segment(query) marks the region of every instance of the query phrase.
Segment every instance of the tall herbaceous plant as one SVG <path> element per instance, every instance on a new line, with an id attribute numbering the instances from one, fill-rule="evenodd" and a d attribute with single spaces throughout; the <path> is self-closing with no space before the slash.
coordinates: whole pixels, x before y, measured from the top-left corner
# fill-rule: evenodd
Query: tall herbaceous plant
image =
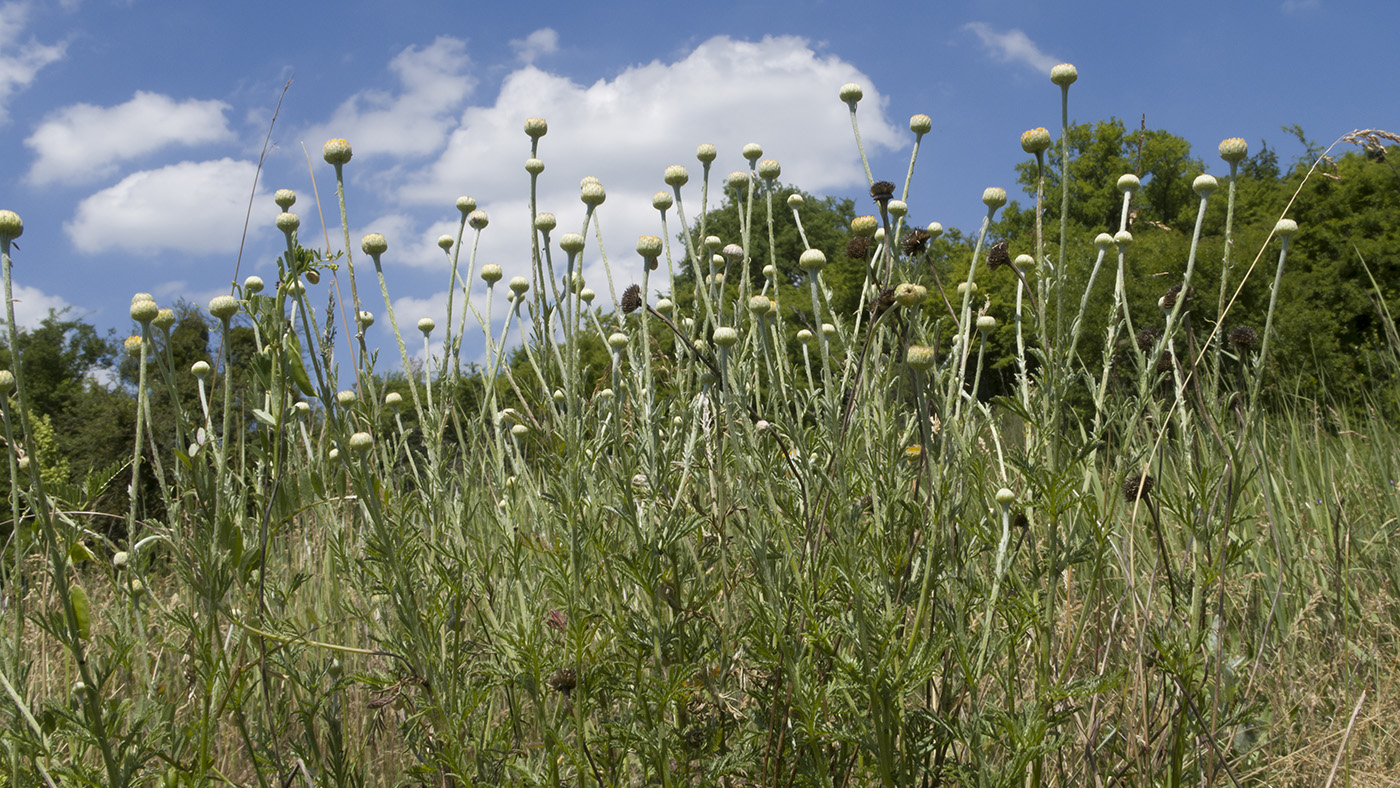
<path id="1" fill-rule="evenodd" d="M 1297 501 L 1371 483 L 1367 462 L 1395 429 L 1377 420 L 1374 441 L 1300 443 L 1301 417 L 1264 406 L 1275 312 L 1295 221 L 1282 217 L 1253 262 L 1232 247 L 1242 139 L 1220 144 L 1229 177 L 1195 177 L 1196 219 L 1189 254 L 1152 315 L 1131 303 L 1133 202 L 1143 183 L 1121 174 L 1121 219 L 1085 244 L 1070 236 L 1069 93 L 1079 74 L 1067 63 L 1050 72 L 1061 98 L 1059 137 L 1040 127 L 1019 136 L 1035 175 L 1033 230 L 1013 238 L 992 235 L 1007 191 L 986 187 L 982 224 L 960 245 L 906 200 L 933 120 L 911 117 L 912 151 L 902 182 L 876 179 L 860 145 L 858 84 L 841 86 L 873 200 L 832 249 L 808 244 L 812 204 L 799 193 L 781 198 L 781 164 L 756 143 L 740 150 L 748 168 L 717 177 L 713 144 L 658 174 L 655 229 L 632 244 L 602 243 L 608 193 L 596 177 L 579 183 L 583 223 L 565 228 L 539 199 L 550 155 L 545 119 L 526 119 L 529 259 L 489 260 L 477 252 L 491 221 L 472 196 L 455 200 L 457 232 L 437 238 L 449 271 L 446 320 L 395 314 L 396 238 L 342 236 L 342 255 L 303 246 L 294 192 L 278 190 L 275 223 L 286 239 L 273 288 L 254 275 L 209 303 L 218 353 L 192 367 L 195 389 L 173 427 L 151 418 L 150 395 L 180 385 L 168 344 L 175 315 L 140 293 L 130 308 L 140 332 L 126 346 L 138 366 L 126 516 L 101 520 L 44 473 L 20 360 L 0 374 L 10 497 L 3 572 L 4 785 L 856 785 L 1285 784 L 1288 726 L 1273 695 L 1312 654 L 1290 639 L 1351 564 L 1370 566 L 1390 545 L 1384 529 L 1312 545 Z M 342 228 L 354 219 L 350 142 L 325 143 Z M 1278 246 L 1263 319 L 1237 320 L 1236 295 Z M 10 249 L 24 225 L 8 210 L 0 221 L 10 358 L 21 348 L 12 310 Z M 1223 265 L 1200 266 L 1202 223 L 1225 200 Z M 995 363 L 993 347 L 1014 347 L 1007 396 L 979 397 Z M 392 343 L 384 359 L 366 338 L 380 296 Z M 716 230 L 712 184 L 738 214 L 737 230 Z M 789 217 L 806 251 L 784 260 L 775 238 Z M 837 262 L 854 272 L 854 310 L 837 302 Z M 1192 302 L 1215 290 L 1217 321 L 1192 325 Z M 986 288 L 999 269 L 1015 273 L 1007 296 Z M 1080 352 L 1091 328 L 1104 333 L 1102 354 Z M 1382 599 L 1396 600 L 1395 574 L 1380 579 Z"/>

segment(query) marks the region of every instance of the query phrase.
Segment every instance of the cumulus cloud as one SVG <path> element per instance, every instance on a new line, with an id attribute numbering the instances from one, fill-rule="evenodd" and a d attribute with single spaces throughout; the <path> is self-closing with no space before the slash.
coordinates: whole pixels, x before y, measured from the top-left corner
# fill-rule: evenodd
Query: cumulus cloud
<path id="1" fill-rule="evenodd" d="M 72 220 L 64 224 L 67 235 L 78 250 L 90 254 L 113 251 L 147 254 L 165 250 L 204 255 L 236 253 L 241 239 L 248 203 L 248 193 L 256 173 L 256 164 L 225 158 L 216 161 L 184 162 L 161 168 L 133 173 L 116 184 L 81 201 Z M 268 204 L 269 196 L 262 192 L 254 198 L 254 204 Z M 261 227 L 255 222 L 251 232 Z"/>
<path id="2" fill-rule="evenodd" d="M 542 28 L 531 33 L 524 39 L 517 39 L 510 41 L 510 45 L 516 52 L 518 60 L 527 65 L 532 64 L 539 56 L 551 54 L 557 51 L 559 37 L 557 32 L 550 28 Z"/>
<path id="3" fill-rule="evenodd" d="M 14 306 L 16 322 L 20 328 L 30 329 L 37 328 L 44 318 L 48 316 L 50 310 L 61 312 L 71 306 L 66 300 L 59 296 L 47 294 L 36 288 L 16 283 L 13 287 Z M 5 323 L 3 311 L 0 311 L 0 326 Z"/>
<path id="4" fill-rule="evenodd" d="M 42 68 L 63 58 L 66 52 L 66 43 L 42 44 L 31 40 L 20 43 L 20 36 L 28 23 L 29 9 L 27 3 L 14 2 L 0 5 L 0 124 L 8 121 L 8 101 L 13 95 L 26 89 L 34 80 Z"/>
<path id="5" fill-rule="evenodd" d="M 234 136 L 224 116 L 230 105 L 218 100 L 190 100 L 181 102 L 160 94 L 137 91 L 130 101 L 111 107 L 77 104 L 59 110 L 46 119 L 24 143 L 38 155 L 26 178 L 39 186 L 55 182 L 84 182 L 112 175 L 122 162 L 172 146 L 191 146 L 232 140 Z"/>
<path id="6" fill-rule="evenodd" d="M 1021 63 L 1041 74 L 1048 74 L 1052 67 L 1063 61 L 1053 56 L 1045 53 L 1021 30 L 1015 29 L 1004 32 L 998 32 L 989 25 L 981 22 L 974 22 L 964 25 L 964 29 L 972 32 L 977 36 L 984 47 L 997 61 L 1011 63 Z"/>
<path id="7" fill-rule="evenodd" d="M 470 63 L 462 40 L 441 36 L 425 48 L 409 47 L 390 60 L 389 67 L 400 83 L 399 91 L 368 90 L 355 94 L 336 109 L 329 120 L 303 132 L 308 144 L 318 146 L 327 139 L 341 137 L 351 140 L 356 157 L 383 154 L 398 157 L 427 156 L 441 149 L 460 109 L 477 82 L 466 72 Z"/>

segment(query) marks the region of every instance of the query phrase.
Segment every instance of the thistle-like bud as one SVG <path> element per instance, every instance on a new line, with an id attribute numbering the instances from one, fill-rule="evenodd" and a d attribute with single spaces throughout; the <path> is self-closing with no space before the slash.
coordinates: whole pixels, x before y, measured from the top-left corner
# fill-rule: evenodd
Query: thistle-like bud
<path id="1" fill-rule="evenodd" d="M 932 121 L 929 115 L 922 114 L 912 115 L 909 121 L 909 127 L 912 132 L 919 135 L 930 133 L 932 126 Z"/>
<path id="2" fill-rule="evenodd" d="M 459 196 L 454 203 L 456 207 L 464 216 L 476 210 L 477 204 L 475 199 L 469 196 Z"/>
<path id="3" fill-rule="evenodd" d="M 483 210 L 478 209 L 470 212 L 467 217 L 467 224 L 475 230 L 481 230 L 485 228 L 489 225 L 489 214 Z"/>
<path id="4" fill-rule="evenodd" d="M 1275 226 L 1275 234 L 1285 239 L 1290 238 L 1298 232 L 1298 226 L 1295 220 L 1285 218 L 1278 221 Z"/>
<path id="5" fill-rule="evenodd" d="M 675 304 L 669 299 L 663 298 L 658 300 L 655 306 L 656 311 L 663 315 L 669 315 L 673 312 Z"/>
<path id="6" fill-rule="evenodd" d="M 1202 174 L 1194 179 L 1192 187 L 1195 192 L 1204 199 L 1209 197 L 1218 186 L 1217 179 L 1208 174 Z"/>
<path id="7" fill-rule="evenodd" d="M 988 315 L 982 315 L 977 318 L 976 326 L 979 331 L 985 332 L 989 332 L 995 329 L 997 324 L 995 317 Z"/>
<path id="8" fill-rule="evenodd" d="M 922 301 L 922 297 L 913 283 L 906 282 L 900 284 L 894 289 L 894 301 L 902 307 L 908 308 L 917 307 Z"/>
<path id="9" fill-rule="evenodd" d="M 1114 244 L 1114 237 L 1107 233 L 1099 233 L 1094 240 L 1095 245 L 1100 249 L 1103 250 Z"/>
<path id="10" fill-rule="evenodd" d="M 736 344 L 738 340 L 738 331 L 732 327 L 719 327 L 714 330 L 713 340 L 716 345 L 725 348 L 729 348 Z"/>
<path id="11" fill-rule="evenodd" d="M 705 238 L 703 243 L 707 251 L 712 252 L 723 245 L 723 241 L 718 236 L 710 235 Z M 722 260 L 717 262 L 723 262 Z"/>
<path id="12" fill-rule="evenodd" d="M 904 217 L 908 212 L 907 204 L 901 200 L 890 200 L 887 206 L 888 213 L 896 219 Z"/>
<path id="13" fill-rule="evenodd" d="M 1234 137 L 1223 140 L 1219 146 L 1219 155 L 1224 161 L 1234 164 L 1239 162 L 1246 158 L 1248 151 L 1248 143 L 1242 138 Z"/>
<path id="14" fill-rule="evenodd" d="M 751 296 L 748 302 L 748 309 L 750 313 L 758 317 L 766 315 L 771 305 L 771 300 L 762 294 Z"/>
<path id="15" fill-rule="evenodd" d="M 721 250 L 721 254 L 731 263 L 742 261 L 745 257 L 745 253 L 743 247 L 737 244 L 727 244 Z"/>
<path id="16" fill-rule="evenodd" d="M 528 291 L 530 287 L 529 280 L 522 276 L 516 276 L 511 279 L 508 286 L 511 291 L 518 297 Z"/>
<path id="17" fill-rule="evenodd" d="M 804 328 L 798 331 L 796 335 L 797 340 L 807 345 L 814 337 L 814 336 L 811 330 Z"/>
<path id="18" fill-rule="evenodd" d="M 176 321 L 176 315 L 173 309 L 167 308 L 160 309 L 155 318 L 151 321 L 154 326 L 160 329 L 168 329 L 174 325 Z"/>
<path id="19" fill-rule="evenodd" d="M 606 193 L 603 185 L 599 182 L 594 181 L 581 185 L 580 198 L 583 203 L 591 207 L 596 207 L 604 202 L 606 198 Z"/>
<path id="20" fill-rule="evenodd" d="M 503 269 L 497 264 L 489 263 L 482 266 L 480 273 L 480 278 L 489 285 L 492 285 L 500 280 L 503 276 Z"/>
<path id="21" fill-rule="evenodd" d="M 514 438 L 522 438 L 528 435 L 530 431 L 529 426 L 524 424 L 514 424 L 511 428 L 511 433 Z"/>
<path id="22" fill-rule="evenodd" d="M 853 106 L 863 98 L 863 88 L 858 84 L 853 82 L 842 85 L 838 93 L 840 100 Z"/>
<path id="23" fill-rule="evenodd" d="M 664 212 L 674 205 L 674 199 L 671 193 L 658 191 L 652 196 L 652 204 L 655 209 Z"/>
<path id="24" fill-rule="evenodd" d="M 994 210 L 999 208 L 1005 205 L 1007 201 L 1007 195 L 1004 189 L 999 187 L 991 187 L 984 190 L 982 201 L 990 208 Z"/>
<path id="25" fill-rule="evenodd" d="M 697 148 L 696 156 L 699 161 L 707 164 L 713 162 L 717 157 L 717 149 L 713 144 L 707 143 L 702 143 Z"/>
<path id="26" fill-rule="evenodd" d="M 733 171 L 727 177 L 727 183 L 729 187 L 737 190 L 745 188 L 750 183 L 750 176 L 748 172 L 744 171 Z"/>
<path id="27" fill-rule="evenodd" d="M 384 254 L 387 250 L 387 240 L 382 234 L 376 233 L 371 233 L 363 236 L 361 247 L 363 252 L 374 257 Z"/>
<path id="28" fill-rule="evenodd" d="M 137 334 L 126 338 L 123 342 L 123 348 L 128 355 L 134 356 L 138 356 L 143 346 L 143 338 Z"/>
<path id="29" fill-rule="evenodd" d="M 1258 346 L 1259 342 L 1259 336 L 1256 330 L 1249 326 L 1237 326 L 1230 331 L 1228 335 L 1228 340 L 1231 346 L 1242 352 L 1252 349 Z"/>
<path id="30" fill-rule="evenodd" d="M 372 449 L 374 441 L 372 435 L 367 432 L 356 432 L 349 438 L 349 447 L 354 453 L 363 454 Z"/>
<path id="31" fill-rule="evenodd" d="M 545 169 L 545 164 L 540 158 L 531 157 L 526 160 L 525 165 L 525 170 L 531 175 L 536 176 L 542 173 Z"/>
<path id="32" fill-rule="evenodd" d="M 775 180 L 781 175 L 781 165 L 776 159 L 764 159 L 758 163 L 757 171 L 760 177 L 770 182 Z"/>
<path id="33" fill-rule="evenodd" d="M 663 179 L 665 183 L 673 187 L 677 187 L 685 185 L 688 181 L 689 177 L 687 168 L 682 165 L 677 164 L 666 167 L 663 174 Z M 655 197 L 653 201 L 655 205 Z"/>
<path id="34" fill-rule="evenodd" d="M 751 163 L 755 162 L 763 155 L 763 149 L 758 143 L 747 143 L 741 150 L 742 156 Z"/>
<path id="35" fill-rule="evenodd" d="M 418 321 L 417 326 L 420 331 L 427 337 L 435 328 L 435 321 L 429 317 L 423 317 Z"/>
<path id="36" fill-rule="evenodd" d="M 548 233 L 554 230 L 557 226 L 557 219 L 553 213 L 541 213 L 536 216 L 534 224 L 536 230 L 544 233 Z"/>
<path id="37" fill-rule="evenodd" d="M 134 320 L 144 325 L 153 321 L 157 316 L 159 312 L 159 308 L 153 300 L 147 299 L 141 299 L 132 302 L 130 309 L 130 317 Z"/>
<path id="38" fill-rule="evenodd" d="M 353 155 L 350 143 L 342 138 L 336 138 L 327 141 L 323 146 L 323 159 L 328 163 L 334 165 L 342 165 L 349 162 Z"/>
<path id="39" fill-rule="evenodd" d="M 776 277 L 778 272 L 776 267 L 770 263 L 762 267 L 762 273 L 764 277 L 770 280 Z"/>
<path id="40" fill-rule="evenodd" d="M 445 251 L 450 250 L 454 242 L 453 236 L 446 234 L 441 234 L 437 240 L 437 245 Z"/>
<path id="41" fill-rule="evenodd" d="M 118 551 L 113 556 L 112 562 L 114 570 L 119 572 L 128 568 L 130 557 L 128 551 Z"/>
<path id="42" fill-rule="evenodd" d="M 397 408 L 402 404 L 403 400 L 402 395 L 397 392 L 389 392 L 385 397 L 385 404 L 390 407 Z"/>
<path id="43" fill-rule="evenodd" d="M 827 260 L 824 252 L 818 249 L 807 249 L 799 256 L 799 263 L 803 270 L 813 273 L 820 271 L 826 266 Z"/>
<path id="44" fill-rule="evenodd" d="M 1134 239 L 1131 233 L 1125 230 L 1121 230 L 1114 235 L 1114 242 L 1121 247 L 1125 247 L 1130 245 L 1133 243 Z"/>
<path id="45" fill-rule="evenodd" d="M 640 235 L 636 245 L 636 250 L 643 258 L 652 259 L 659 257 L 663 250 L 663 242 L 661 238 L 651 235 Z"/>
<path id="46" fill-rule="evenodd" d="M 851 227 L 853 234 L 857 236 L 868 237 L 873 236 L 880 226 L 879 221 L 875 216 L 871 215 L 854 217 L 851 222 Z"/>
<path id="47" fill-rule="evenodd" d="M 282 211 L 287 211 L 296 201 L 296 196 L 293 190 L 287 189 L 279 189 L 274 194 L 274 201 Z"/>
<path id="48" fill-rule="evenodd" d="M 963 296 L 970 291 L 973 296 L 978 292 L 979 288 L 976 282 L 972 282 L 969 289 L 969 283 L 964 281 L 958 284 L 957 289 L 958 296 Z"/>
<path id="49" fill-rule="evenodd" d="M 533 140 L 537 140 L 546 134 L 548 129 L 548 125 L 545 119 L 534 117 L 526 119 L 524 123 L 524 132 Z"/>
<path id="50" fill-rule="evenodd" d="M 374 325 L 375 319 L 373 312 L 362 310 L 357 314 L 357 321 L 360 327 L 364 329 L 368 329 Z"/>
<path id="51" fill-rule="evenodd" d="M 15 239 L 21 236 L 23 231 L 23 223 L 21 217 L 15 212 L 8 210 L 0 210 L 0 237 L 11 240 Z"/>
<path id="52" fill-rule="evenodd" d="M 294 213 L 286 212 L 282 212 L 277 217 L 275 222 L 278 229 L 286 233 L 294 232 L 299 226 L 299 217 Z"/>
<path id="53" fill-rule="evenodd" d="M 607 340 L 608 346 L 614 350 L 620 350 L 626 347 L 629 342 L 629 338 L 625 333 L 615 332 L 608 336 Z"/>
<path id="54" fill-rule="evenodd" d="M 1140 187 L 1140 181 L 1139 177 L 1131 173 L 1127 173 L 1119 177 L 1117 181 L 1117 188 L 1122 192 L 1137 191 Z"/>
<path id="55" fill-rule="evenodd" d="M 1065 88 L 1074 83 L 1077 79 L 1077 69 L 1071 64 L 1067 63 L 1063 63 L 1053 67 L 1050 75 L 1052 83 Z"/>
<path id="56" fill-rule="evenodd" d="M 837 332 L 836 327 L 830 323 L 823 323 L 821 326 L 821 330 L 824 335 L 829 338 L 835 336 Z"/>
<path id="57" fill-rule="evenodd" d="M 209 310 L 211 315 L 222 320 L 227 320 L 237 313 L 239 306 L 238 300 L 230 296 L 225 295 L 216 297 L 209 302 Z"/>
<path id="58" fill-rule="evenodd" d="M 936 362 L 936 354 L 933 348 L 921 345 L 911 345 L 906 352 L 905 361 L 916 370 L 925 371 L 932 368 Z"/>
<path id="59" fill-rule="evenodd" d="M 1045 127 L 1038 127 L 1023 132 L 1020 139 L 1023 150 L 1028 153 L 1035 154 L 1042 153 L 1051 146 L 1051 135 Z"/>
<path id="60" fill-rule="evenodd" d="M 586 241 L 585 237 L 578 233 L 565 233 L 560 237 L 559 242 L 561 249 L 569 254 L 577 254 L 583 251 Z"/>
<path id="61" fill-rule="evenodd" d="M 193 363 L 191 367 L 191 372 L 197 379 L 204 379 L 211 373 L 211 365 L 207 361 L 201 360 Z"/>
<path id="62" fill-rule="evenodd" d="M 336 393 L 335 397 L 337 404 L 343 407 L 348 407 L 354 404 L 357 399 L 356 393 L 351 390 L 341 390 Z"/>
<path id="63" fill-rule="evenodd" d="M 0 370 L 0 395 L 7 395 L 16 388 L 16 381 L 12 371 L 8 370 Z"/>
<path id="64" fill-rule="evenodd" d="M 579 299 L 585 304 L 591 304 L 597 294 L 591 289 L 585 287 L 579 291 Z"/>
<path id="65" fill-rule="evenodd" d="M 804 204 L 805 200 L 802 194 L 794 192 L 787 197 L 787 204 L 789 208 L 799 208 Z"/>

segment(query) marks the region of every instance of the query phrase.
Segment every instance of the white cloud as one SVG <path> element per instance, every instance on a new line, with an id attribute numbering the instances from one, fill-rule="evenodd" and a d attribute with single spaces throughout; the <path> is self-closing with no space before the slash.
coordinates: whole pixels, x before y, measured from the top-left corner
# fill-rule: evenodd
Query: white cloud
<path id="1" fill-rule="evenodd" d="M 402 89 L 396 92 L 369 90 L 356 94 L 342 104 L 325 123 L 306 130 L 302 138 L 317 149 L 326 139 L 345 138 L 351 141 L 356 157 L 383 154 L 399 157 L 428 155 L 440 151 L 455 120 L 454 116 L 475 87 L 475 79 L 466 73 L 469 62 L 463 41 L 447 37 L 440 37 L 425 48 L 409 47 L 389 61 L 389 68 L 398 78 Z"/>
<path id="2" fill-rule="evenodd" d="M 120 182 L 83 200 L 64 229 L 78 250 L 90 254 L 112 251 L 143 253 L 170 250 L 203 255 L 235 254 L 240 244 L 256 164 L 225 158 L 213 161 L 181 163 L 131 174 Z M 250 235 L 261 230 L 271 222 L 259 221 L 255 210 Z M 262 191 L 254 199 L 254 205 L 265 205 L 270 198 Z"/>
<path id="3" fill-rule="evenodd" d="M 29 7 L 27 3 L 14 2 L 0 5 L 0 124 L 8 121 L 7 105 L 10 97 L 28 87 L 42 68 L 63 58 L 66 52 L 66 43 L 42 44 L 32 40 L 20 42 L 20 36 L 28 22 Z"/>
<path id="4" fill-rule="evenodd" d="M 36 328 L 48 314 L 52 310 L 61 312 L 70 306 L 69 302 L 59 296 L 47 294 L 36 288 L 16 283 L 13 287 L 15 318 L 19 327 L 29 329 Z M 0 325 L 4 325 L 5 317 L 4 312 L 0 310 Z"/>
<path id="5" fill-rule="evenodd" d="M 1018 29 L 1013 29 L 1003 33 L 995 30 L 986 23 L 973 22 L 965 25 L 963 29 L 973 32 L 992 56 L 1000 62 L 1019 63 L 1026 65 L 1042 75 L 1047 75 L 1051 69 L 1062 61 L 1054 56 L 1044 53 L 1025 33 Z"/>
<path id="6" fill-rule="evenodd" d="M 532 64 L 538 57 L 556 52 L 558 48 L 558 33 L 550 28 L 542 28 L 531 33 L 524 39 L 517 39 L 510 41 L 510 46 L 516 51 L 518 60 L 526 65 Z"/>
<path id="7" fill-rule="evenodd" d="M 191 146 L 232 140 L 234 136 L 224 116 L 230 105 L 218 100 L 190 100 L 181 102 L 160 94 L 137 91 L 130 101 L 111 107 L 78 104 L 63 108 L 46 119 L 24 143 L 38 155 L 27 176 L 28 181 L 41 185 L 53 182 L 84 182 L 108 176 L 117 171 L 119 163 L 171 146 Z"/>

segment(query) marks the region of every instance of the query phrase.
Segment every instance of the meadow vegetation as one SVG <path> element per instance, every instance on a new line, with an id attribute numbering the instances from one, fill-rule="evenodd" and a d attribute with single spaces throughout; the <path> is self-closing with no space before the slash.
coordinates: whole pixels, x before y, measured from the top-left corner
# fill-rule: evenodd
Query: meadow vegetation
<path id="1" fill-rule="evenodd" d="M 1386 131 L 1349 134 L 1363 154 L 1316 155 L 1289 170 L 1235 137 L 1219 145 L 1227 176 L 1211 177 L 1178 137 L 1068 121 L 1072 65 L 1053 70 L 1062 122 L 1023 133 L 1025 207 L 989 187 L 983 225 L 970 231 L 911 223 L 906 198 L 930 118 L 910 118 L 915 144 L 902 185 L 870 176 L 869 208 L 784 186 L 779 162 L 746 145 L 747 171 L 712 174 L 713 145 L 661 174 L 656 233 L 636 240 L 641 281 L 621 281 L 590 233 L 608 195 L 594 178 L 580 184 L 584 225 L 566 229 L 532 200 L 531 258 L 516 271 L 476 259 L 476 241 L 491 221 L 471 197 L 458 198 L 459 233 L 439 239 L 450 272 L 447 326 L 392 312 L 393 239 L 370 233 L 342 256 L 301 246 L 295 193 L 276 192 L 286 246 L 275 285 L 251 276 L 203 308 L 132 299 L 135 334 L 114 359 L 91 328 L 57 314 L 31 332 L 14 328 L 9 244 L 25 229 L 15 212 L 0 212 L 9 338 L 0 359 L 9 516 L 1 528 L 0 785 L 1070 786 L 1383 785 L 1400 771 L 1400 683 L 1397 679 L 1400 342 L 1389 307 L 1400 286 L 1396 185 Z M 529 193 L 543 176 L 548 124 L 525 120 Z M 351 144 L 326 142 L 343 228 L 355 202 L 343 185 Z M 363 339 L 373 321 L 388 321 L 398 342 L 381 353 Z M 126 388 L 74 383 L 107 364 Z M 858 141 L 859 86 L 841 87 Z M 584 282 L 581 263 L 597 255 L 609 274 Z M 463 365 L 461 347 L 481 342 L 485 361 Z"/>

